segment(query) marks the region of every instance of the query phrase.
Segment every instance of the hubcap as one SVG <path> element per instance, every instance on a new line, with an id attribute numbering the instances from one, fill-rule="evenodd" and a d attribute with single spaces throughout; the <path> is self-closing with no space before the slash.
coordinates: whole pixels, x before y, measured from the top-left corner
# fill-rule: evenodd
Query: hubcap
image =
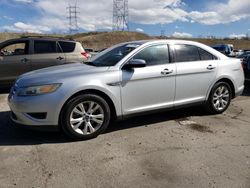
<path id="1" fill-rule="evenodd" d="M 104 111 L 102 107 L 100 105 L 93 101 L 85 101 L 87 102 L 83 102 L 75 106 L 70 115 L 70 124 L 74 131 L 80 134 L 85 135 L 93 134 L 95 132 L 101 127 L 104 121 Z"/>
<path id="2" fill-rule="evenodd" d="M 213 100 L 213 104 L 215 108 L 216 109 L 220 111 L 224 110 L 227 106 L 229 102 L 230 98 L 229 92 L 228 88 L 224 86 L 219 86 L 221 87 L 218 87 L 214 93 Z"/>

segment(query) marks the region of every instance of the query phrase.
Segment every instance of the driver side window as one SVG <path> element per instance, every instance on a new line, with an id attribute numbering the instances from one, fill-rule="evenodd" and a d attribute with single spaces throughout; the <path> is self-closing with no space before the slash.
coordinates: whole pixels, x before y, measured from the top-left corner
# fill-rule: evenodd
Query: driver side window
<path id="1" fill-rule="evenodd" d="M 29 47 L 29 43 L 27 42 L 19 42 L 15 43 L 12 43 L 5 46 L 0 50 L 1 52 L 1 56 L 11 56 L 24 55 L 28 54 Z"/>
<path id="2" fill-rule="evenodd" d="M 166 64 L 170 62 L 169 58 L 169 54 L 168 45 L 164 44 L 165 45 L 157 45 L 148 47 L 144 49 L 134 56 L 133 59 L 141 59 L 146 61 L 147 66 L 151 66 L 158 65 Z"/>

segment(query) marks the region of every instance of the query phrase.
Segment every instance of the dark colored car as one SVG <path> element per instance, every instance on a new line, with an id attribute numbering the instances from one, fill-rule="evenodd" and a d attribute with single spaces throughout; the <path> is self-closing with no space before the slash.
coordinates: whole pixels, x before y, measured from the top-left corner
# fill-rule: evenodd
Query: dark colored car
<path id="1" fill-rule="evenodd" d="M 237 58 L 242 59 L 243 59 L 250 55 L 250 51 L 245 51 L 244 53 L 238 56 L 237 57 Z"/>
<path id="2" fill-rule="evenodd" d="M 248 56 L 242 59 L 242 63 L 244 71 L 245 76 L 245 80 L 250 81 L 250 53 Z"/>
<path id="3" fill-rule="evenodd" d="M 17 77 L 24 73 L 35 70 L 47 67 L 71 63 L 79 63 L 87 60 L 88 58 L 85 51 L 80 43 L 75 41 L 57 38 L 33 37 L 22 37 L 24 38 L 13 39 L 0 43 L 0 87 L 7 87 L 14 83 Z"/>

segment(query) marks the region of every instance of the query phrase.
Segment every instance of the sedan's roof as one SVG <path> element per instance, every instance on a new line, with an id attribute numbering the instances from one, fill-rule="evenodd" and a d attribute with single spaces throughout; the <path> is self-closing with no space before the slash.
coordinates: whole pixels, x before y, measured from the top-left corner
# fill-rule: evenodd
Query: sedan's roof
<path id="1" fill-rule="evenodd" d="M 131 44 L 135 45 L 136 44 L 141 46 L 144 45 L 148 45 L 153 44 L 151 45 L 158 44 L 165 44 L 163 43 L 170 44 L 180 44 L 193 45 L 203 49 L 213 54 L 221 59 L 227 59 L 228 57 L 214 49 L 204 44 L 197 42 L 188 40 L 184 40 L 166 39 L 162 39 L 160 40 L 154 39 L 150 40 L 146 40 L 134 41 L 123 43 L 126 44 Z"/>

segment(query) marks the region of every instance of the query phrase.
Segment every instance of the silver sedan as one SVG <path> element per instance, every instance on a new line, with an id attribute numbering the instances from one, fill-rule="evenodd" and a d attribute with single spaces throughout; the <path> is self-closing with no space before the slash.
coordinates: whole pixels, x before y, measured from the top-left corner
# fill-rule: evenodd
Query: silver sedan
<path id="1" fill-rule="evenodd" d="M 12 89 L 8 99 L 12 113 L 11 117 L 14 122 L 28 126 L 60 126 L 65 133 L 69 136 L 76 139 L 88 139 L 96 137 L 106 129 L 112 120 L 118 119 L 122 119 L 126 117 L 153 111 L 186 106 L 189 105 L 203 105 L 211 113 L 215 114 L 224 112 L 230 104 L 231 100 L 241 94 L 244 88 L 244 73 L 239 59 L 231 59 L 211 48 L 205 45 L 191 41 L 171 40 L 158 40 L 156 41 L 138 41 L 119 44 L 104 51 L 94 57 L 88 62 L 81 64 L 64 65 L 30 72 L 19 77 Z"/>

